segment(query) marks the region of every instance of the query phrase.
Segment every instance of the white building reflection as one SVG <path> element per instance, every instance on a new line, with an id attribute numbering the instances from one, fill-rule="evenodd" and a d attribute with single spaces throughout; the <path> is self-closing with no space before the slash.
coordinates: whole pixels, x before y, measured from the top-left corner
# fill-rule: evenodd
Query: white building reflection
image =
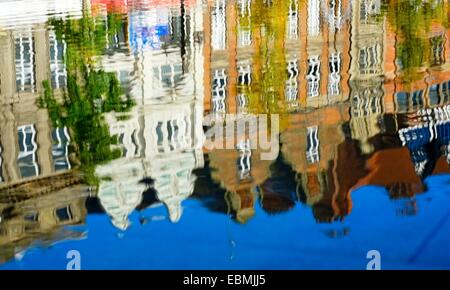
<path id="1" fill-rule="evenodd" d="M 68 17 L 73 18 L 80 18 L 82 14 L 83 1 L 88 5 L 89 1 L 75 0 L 66 0 L 62 1 L 56 0 L 1 0 L 0 19 L 0 27 L 8 29 L 15 29 L 19 27 L 29 27 L 40 24 L 45 24 L 50 18 L 55 17 L 64 18 Z"/>
<path id="2" fill-rule="evenodd" d="M 66 42 L 57 39 L 55 32 L 52 28 L 47 27 L 47 22 L 51 19 L 77 19 L 82 17 L 83 12 L 83 1 L 79 0 L 58 1 L 50 0 L 10 1 L 6 0 L 0 2 L 0 121 L 2 125 L 0 129 L 1 158 L 0 167 L 0 182 L 15 182 L 25 178 L 44 177 L 50 174 L 71 169 L 68 147 L 70 140 L 67 128 L 61 127 L 52 127 L 46 110 L 38 107 L 37 100 L 44 91 L 43 81 L 49 80 L 55 94 L 59 96 L 66 85 L 67 75 L 64 59 L 66 52 Z"/>
<path id="3" fill-rule="evenodd" d="M 129 75 L 130 93 L 137 104 L 129 117 L 125 119 L 115 113 L 105 116 L 112 134 L 117 136 L 124 157 L 97 168 L 96 173 L 101 178 L 98 194 L 100 202 L 116 227 L 125 230 L 130 224 L 128 217 L 142 201 L 144 191 L 151 186 L 156 192 L 157 198 L 166 206 L 170 221 L 178 222 L 182 214 L 182 202 L 193 193 L 195 177 L 192 172 L 196 168 L 203 166 L 203 130 L 202 126 L 203 112 L 203 67 L 202 44 L 199 36 L 203 28 L 202 18 L 201 1 L 184 6 L 185 15 L 174 6 L 154 5 L 136 10 L 130 9 L 128 17 L 129 21 L 129 48 L 128 55 L 120 51 L 121 59 L 131 59 L 135 69 Z M 106 70 L 117 71 L 123 69 L 120 61 L 116 61 L 114 54 L 103 60 Z M 144 183 L 146 179 L 151 179 L 153 184 Z"/>

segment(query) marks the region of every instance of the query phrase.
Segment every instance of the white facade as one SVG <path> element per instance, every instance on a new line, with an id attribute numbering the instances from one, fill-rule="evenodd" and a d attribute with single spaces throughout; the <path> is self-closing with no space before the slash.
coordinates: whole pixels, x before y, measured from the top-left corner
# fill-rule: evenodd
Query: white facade
<path id="1" fill-rule="evenodd" d="M 164 7 L 154 7 L 147 10 L 134 11 L 129 13 L 129 27 L 130 42 L 133 53 L 135 68 L 135 74 L 131 82 L 131 94 L 138 104 L 155 104 L 185 101 L 189 100 L 191 96 L 202 95 L 203 88 L 195 84 L 201 83 L 203 79 L 198 79 L 199 75 L 203 70 L 203 62 L 202 47 L 198 44 L 195 36 L 203 31 L 203 23 L 201 1 L 196 5 L 186 7 L 186 18 L 182 20 L 179 9 Z M 186 40 L 184 50 L 190 52 L 183 55 L 182 43 L 180 39 L 183 35 L 181 22 L 185 23 L 184 31 Z"/>
<path id="2" fill-rule="evenodd" d="M 24 27 L 47 22 L 51 17 L 63 18 L 67 17 L 78 18 L 82 16 L 82 6 L 83 8 L 82 0 L 63 0 L 65 1 L 57 0 L 2 0 L 0 3 L 0 29 L 14 29 L 20 27 Z"/>
<path id="3" fill-rule="evenodd" d="M 186 7 L 189 33 L 184 34 L 186 38 L 186 47 L 180 48 L 181 42 L 173 42 L 179 35 L 168 30 L 175 29 L 174 21 L 179 17 L 179 10 L 155 7 L 145 11 L 143 15 L 130 16 L 130 27 L 130 40 L 136 73 L 132 77 L 130 84 L 130 92 L 137 104 L 129 119 L 121 120 L 116 114 L 110 114 L 106 117 L 111 133 L 118 136 L 123 157 L 108 164 L 98 167 L 96 172 L 99 177 L 108 178 L 100 182 L 98 197 L 102 205 L 116 227 L 125 230 L 130 224 L 128 217 L 141 202 L 143 193 L 151 185 L 156 192 L 156 196 L 166 207 L 170 221 L 178 222 L 182 214 L 182 202 L 193 193 L 195 178 L 192 172 L 195 168 L 203 166 L 203 85 L 203 67 L 202 44 L 195 40 L 195 35 L 203 30 L 201 1 L 196 5 Z M 152 40 L 143 39 L 138 31 L 142 29 L 160 29 Z M 156 12 L 158 17 L 155 23 L 144 23 L 154 17 Z M 153 179 L 153 185 L 144 184 L 143 179 Z M 183 49 L 188 52 L 183 56 Z M 170 33 L 170 39 L 165 32 Z"/>

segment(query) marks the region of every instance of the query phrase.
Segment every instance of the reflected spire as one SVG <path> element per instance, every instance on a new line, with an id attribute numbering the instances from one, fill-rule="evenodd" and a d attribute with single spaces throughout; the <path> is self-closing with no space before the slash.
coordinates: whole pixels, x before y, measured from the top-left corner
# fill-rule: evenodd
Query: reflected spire
<path id="1" fill-rule="evenodd" d="M 141 202 L 143 193 L 148 187 L 140 181 L 144 179 L 142 163 L 138 161 L 133 162 L 130 160 L 119 160 L 110 164 L 97 167 L 96 172 L 97 176 L 101 179 L 100 182 L 97 196 L 106 213 L 111 217 L 112 224 L 121 230 L 125 230 L 131 225 L 128 217 Z"/>

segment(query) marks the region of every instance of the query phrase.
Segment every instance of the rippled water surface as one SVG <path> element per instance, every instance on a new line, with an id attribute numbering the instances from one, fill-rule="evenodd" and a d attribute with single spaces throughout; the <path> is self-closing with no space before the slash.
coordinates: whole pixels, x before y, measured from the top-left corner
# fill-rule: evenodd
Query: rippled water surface
<path id="1" fill-rule="evenodd" d="M 81 269 L 365 269 L 373 257 L 371 250 L 379 251 L 382 269 L 450 269 L 450 164 L 450 5 L 447 1 L 313 0 L 0 0 L 0 269 L 64 269 L 79 253 Z"/>

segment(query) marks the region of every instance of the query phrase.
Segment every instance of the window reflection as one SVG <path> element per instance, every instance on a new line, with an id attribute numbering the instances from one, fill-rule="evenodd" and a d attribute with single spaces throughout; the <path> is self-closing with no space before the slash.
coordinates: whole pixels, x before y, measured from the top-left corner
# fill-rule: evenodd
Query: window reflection
<path id="1" fill-rule="evenodd" d="M 35 59 L 34 42 L 34 38 L 31 32 L 27 33 L 23 33 L 15 38 L 15 60 L 16 82 L 16 86 L 17 92 L 34 92 L 36 83 L 35 82 Z"/>
<path id="2" fill-rule="evenodd" d="M 52 134 L 53 145 L 52 146 L 52 153 L 54 170 L 57 171 L 63 170 L 67 170 L 71 169 L 71 165 L 69 159 L 69 147 L 70 139 L 67 127 L 60 127 L 53 129 Z"/>
<path id="3" fill-rule="evenodd" d="M 308 97 L 315 97 L 319 96 L 320 80 L 320 60 L 319 56 L 313 56 L 308 59 L 308 63 L 307 84 L 307 89 Z"/>
<path id="4" fill-rule="evenodd" d="M 382 49 L 380 43 L 373 44 L 375 45 L 362 48 L 359 52 L 359 62 L 358 62 L 360 73 L 364 75 L 371 74 L 380 74 L 382 71 Z"/>
<path id="5" fill-rule="evenodd" d="M 444 34 L 441 34 L 430 38 L 431 49 L 430 54 L 430 65 L 433 66 L 437 66 L 441 65 L 445 63 L 445 54 L 444 56 L 445 50 L 445 39 Z"/>
<path id="6" fill-rule="evenodd" d="M 341 68 L 341 54 L 339 53 L 332 53 L 329 58 L 329 68 L 328 89 L 328 95 L 331 96 L 336 96 L 340 94 Z"/>
<path id="7" fill-rule="evenodd" d="M 307 127 L 307 149 L 306 156 L 309 164 L 310 163 L 311 164 L 319 162 L 320 159 L 319 154 L 319 146 L 320 144 L 318 136 L 318 126 Z"/>
<path id="8" fill-rule="evenodd" d="M 227 75 L 226 77 L 225 69 L 221 69 L 219 70 L 215 70 L 213 75 L 212 88 L 212 92 L 213 112 L 216 113 L 225 113 L 226 111 L 226 102 L 225 104 L 226 97 Z"/>
<path id="9" fill-rule="evenodd" d="M 62 88 L 66 86 L 67 79 L 67 75 L 66 66 L 64 60 L 66 53 L 66 48 L 67 46 L 64 40 L 58 41 L 54 32 L 53 31 L 49 33 L 50 53 L 50 62 L 51 80 L 51 84 L 54 89 Z"/>
<path id="10" fill-rule="evenodd" d="M 212 46 L 213 50 L 222 50 L 226 49 L 226 0 L 215 0 L 215 5 L 212 12 L 211 22 L 212 28 L 211 26 L 212 36 Z"/>
<path id="11" fill-rule="evenodd" d="M 319 0 L 308 0 L 308 35 L 311 36 L 318 36 L 320 33 L 320 7 L 321 1 Z"/>
<path id="12" fill-rule="evenodd" d="M 288 20 L 287 31 L 288 39 L 297 39 L 298 37 L 298 1 L 296 0 L 291 0 L 289 5 Z"/>
<path id="13" fill-rule="evenodd" d="M 24 177 L 31 177 L 39 175 L 39 170 L 37 160 L 37 151 L 38 147 L 36 143 L 36 131 L 34 125 L 26 125 L 18 127 L 18 136 L 19 148 L 18 161 L 17 161 L 21 176 Z"/>
<path id="14" fill-rule="evenodd" d="M 291 60 L 290 62 L 289 60 L 287 67 L 288 75 L 288 79 L 286 85 L 286 90 L 285 95 L 286 101 L 291 102 L 295 101 L 297 100 L 298 92 L 298 77 L 299 73 L 298 64 L 297 60 Z"/>

